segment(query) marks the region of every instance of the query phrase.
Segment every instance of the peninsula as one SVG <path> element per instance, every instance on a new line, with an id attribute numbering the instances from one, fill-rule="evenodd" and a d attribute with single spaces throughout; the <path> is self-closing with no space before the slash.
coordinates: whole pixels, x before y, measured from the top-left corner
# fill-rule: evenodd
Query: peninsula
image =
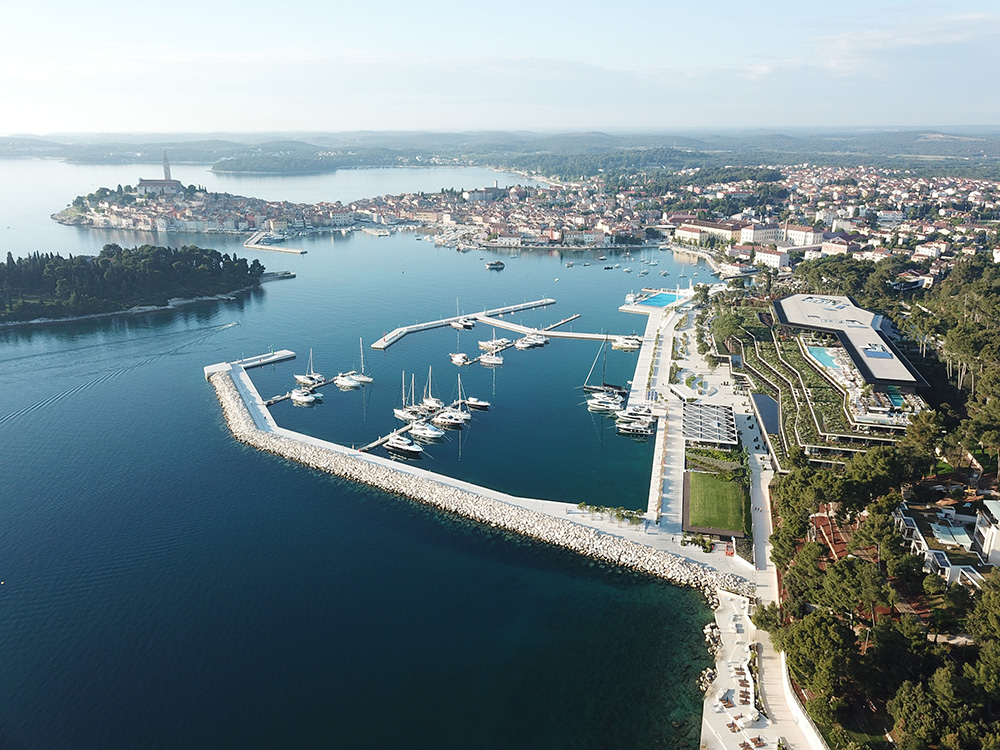
<path id="1" fill-rule="evenodd" d="M 139 306 L 165 306 L 170 299 L 224 295 L 258 286 L 266 268 L 257 260 L 252 261 L 194 246 L 185 246 L 178 249 L 146 245 L 130 249 L 108 243 L 98 256 L 78 256 L 65 258 L 57 254 L 39 253 L 16 259 L 8 252 L 6 262 L 0 262 L 0 323 L 28 321 L 40 318 L 54 319 L 124 311 Z"/>

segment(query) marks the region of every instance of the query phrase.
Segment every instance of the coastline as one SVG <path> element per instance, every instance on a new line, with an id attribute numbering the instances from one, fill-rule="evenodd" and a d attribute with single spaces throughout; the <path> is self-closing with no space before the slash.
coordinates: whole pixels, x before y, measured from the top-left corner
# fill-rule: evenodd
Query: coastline
<path id="1" fill-rule="evenodd" d="M 748 580 L 594 528 L 498 499 L 499 493 L 476 492 L 473 485 L 358 451 L 280 429 L 262 429 L 252 415 L 236 383 L 233 371 L 228 368 L 212 373 L 208 378 L 222 407 L 223 416 L 234 438 L 244 444 L 320 471 L 420 502 L 493 527 L 568 549 L 582 555 L 626 568 L 700 591 L 711 607 L 716 606 L 719 588 L 746 596 L 752 594 L 753 584 Z"/>
<path id="2" fill-rule="evenodd" d="M 130 315 L 137 315 L 155 312 L 172 310 L 194 303 L 208 301 L 235 301 L 235 295 L 247 293 L 253 290 L 257 286 L 248 286 L 231 292 L 214 295 L 191 298 L 171 298 L 164 306 L 138 306 L 122 310 L 54 318 L 37 318 L 25 321 L 12 321 L 0 322 L 0 330 L 24 326 L 59 324 Z"/>

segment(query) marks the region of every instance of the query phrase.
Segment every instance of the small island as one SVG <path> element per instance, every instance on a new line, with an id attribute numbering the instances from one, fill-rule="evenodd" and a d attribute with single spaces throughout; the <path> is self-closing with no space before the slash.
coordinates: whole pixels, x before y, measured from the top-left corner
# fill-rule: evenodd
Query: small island
<path id="1" fill-rule="evenodd" d="M 72 256 L 67 258 L 51 253 L 37 253 L 16 260 L 9 251 L 5 262 L 0 262 L 0 323 L 22 322 L 41 318 L 54 319 L 119 312 L 139 307 L 164 307 L 173 298 L 191 299 L 227 294 L 257 287 L 266 268 L 259 262 L 194 246 L 175 248 L 147 245 L 129 249 L 108 243 L 98 256 Z"/>

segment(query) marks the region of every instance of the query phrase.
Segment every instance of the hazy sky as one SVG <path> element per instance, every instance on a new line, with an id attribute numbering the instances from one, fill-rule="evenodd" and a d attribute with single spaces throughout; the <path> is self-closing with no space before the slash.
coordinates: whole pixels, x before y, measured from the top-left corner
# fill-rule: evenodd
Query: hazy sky
<path id="1" fill-rule="evenodd" d="M 0 134 L 115 131 L 418 130 L 649 128 L 685 127 L 1000 124 L 996 77 L 1000 61 L 1000 2 L 973 0 L 949 4 L 916 0 L 891 4 L 845 0 L 828 3 L 776 0 L 754 3 L 730 0 L 545 3 L 510 0 L 504 3 L 301 0 L 222 2 L 207 0 L 70 2 L 0 0 L 4 31 L 0 52 Z"/>

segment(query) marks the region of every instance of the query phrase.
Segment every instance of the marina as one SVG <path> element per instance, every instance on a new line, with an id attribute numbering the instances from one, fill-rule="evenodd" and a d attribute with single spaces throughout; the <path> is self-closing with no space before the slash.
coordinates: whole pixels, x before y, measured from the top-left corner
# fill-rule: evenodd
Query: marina
<path id="1" fill-rule="evenodd" d="M 205 364 L 286 348 L 299 357 L 246 370 L 261 394 L 284 393 L 314 347 L 318 369 L 328 376 L 359 368 L 358 337 L 365 339 L 365 368 L 377 382 L 350 395 L 324 388 L 326 404 L 309 409 L 281 402 L 270 409 L 278 426 L 337 445 L 362 445 L 391 430 L 401 368 L 422 375 L 456 347 L 454 329 L 435 330 L 374 354 L 369 343 L 397 325 L 455 315 L 455 290 L 482 309 L 555 296 L 564 315 L 540 310 L 503 318 L 539 328 L 572 312 L 583 312 L 581 330 L 630 332 L 634 324 L 617 307 L 636 275 L 591 273 L 580 261 L 567 273 L 559 257 L 503 248 L 504 272 L 488 273 L 474 251 L 464 255 L 401 232 L 383 238 L 357 232 L 350 236 L 306 235 L 295 241 L 308 255 L 244 250 L 244 235 L 188 234 L 169 238 L 288 267 L 297 277 L 235 301 L 197 303 L 186 310 L 4 333 L 6 412 L 68 394 L 7 422 L 10 552 L 5 565 L 7 732 L 15 744 L 54 747 L 85 743 L 138 747 L 154 738 L 169 746 L 209 747 L 223 741 L 307 746 L 333 727 L 347 745 L 405 746 L 410 738 L 376 726 L 390 704 L 404 727 L 423 721 L 445 747 L 462 747 L 483 725 L 477 709 L 521 695 L 526 673 L 537 674 L 531 704 L 551 718 L 572 702 L 579 716 L 570 723 L 545 719 L 540 731 L 559 731 L 566 744 L 620 745 L 629 730 L 630 746 L 672 746 L 676 721 L 697 733 L 701 707 L 695 679 L 708 662 L 701 631 L 710 614 L 696 593 L 620 569 L 618 539 L 657 542 L 694 565 L 713 564 L 718 555 L 672 544 L 667 520 L 650 529 L 578 509 L 578 501 L 645 508 L 654 446 L 615 436 L 614 422 L 581 409 L 581 384 L 601 342 L 557 342 L 524 358 L 505 351 L 505 368 L 462 368 L 463 387 L 494 405 L 492 414 L 429 448 L 423 461 L 392 460 L 380 449 L 360 457 L 382 485 L 334 479 L 326 468 L 340 466 L 329 450 L 300 443 L 272 455 L 259 435 L 254 446 L 234 441 L 213 390 L 198 378 Z M 234 177 L 207 172 L 183 178 L 222 192 L 319 201 L 463 184 L 491 184 L 496 175 L 441 168 L 343 171 L 313 178 Z M 550 511 L 521 526 L 533 534 L 606 535 L 605 558 L 587 557 L 490 529 L 492 517 L 517 526 L 517 507 L 490 507 L 473 534 L 467 521 L 408 498 L 411 493 L 486 506 L 480 495 L 452 495 L 453 484 L 464 481 Z M 36 194 L 58 202 L 84 185 L 113 185 L 133 176 L 135 168 L 42 162 L 6 162 L 12 185 L 46 185 L 14 194 L 14 202 Z M 30 235 L 75 254 L 97 253 L 104 244 L 163 244 L 163 234 L 68 228 L 51 221 L 44 204 Z M 608 381 L 625 384 L 634 375 L 637 353 L 608 352 Z M 428 678 L 475 662 L 479 673 L 450 686 Z M 59 685 L 35 667 L 55 658 L 77 677 Z M 609 730 L 591 717 L 610 711 L 644 717 Z M 599 642 L 612 632 L 616 649 L 584 653 L 579 642 Z M 519 741 L 495 724 L 490 749 Z M 424 486 L 409 477 L 429 469 L 444 483 Z M 575 670 L 587 676 L 570 692 L 563 676 Z M 455 708 L 448 719 L 435 719 L 442 698 Z M 676 279 L 680 269 L 664 253 L 660 263 Z M 270 705 L 276 710 L 247 715 L 246 705 Z M 348 687 L 375 678 L 363 697 Z M 595 259 L 599 251 L 582 250 L 571 257 Z M 242 326 L 214 332 L 236 318 Z M 434 394 L 454 402 L 448 388 Z"/>
<path id="2" fill-rule="evenodd" d="M 288 248 L 275 243 L 276 241 L 271 233 L 267 231 L 259 231 L 250 236 L 243 244 L 243 248 L 251 250 L 258 250 L 278 252 L 301 255 L 307 253 L 305 249 Z M 264 239 L 271 239 L 271 242 L 265 242 Z"/>

